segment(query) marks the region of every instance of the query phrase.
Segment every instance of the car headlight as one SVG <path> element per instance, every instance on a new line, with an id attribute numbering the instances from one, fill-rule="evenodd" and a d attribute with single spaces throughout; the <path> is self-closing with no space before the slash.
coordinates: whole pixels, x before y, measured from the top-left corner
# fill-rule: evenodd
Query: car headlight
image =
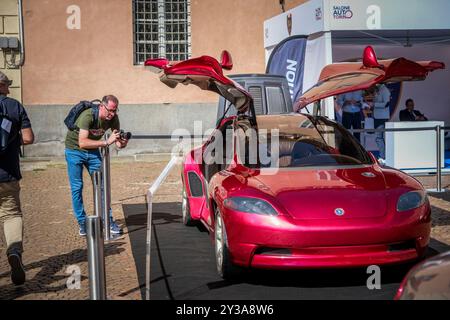
<path id="1" fill-rule="evenodd" d="M 274 216 L 278 215 L 277 211 L 267 202 L 263 200 L 254 198 L 240 197 L 231 197 L 224 200 L 224 206 L 232 210 L 250 213 L 260 214 Z"/>
<path id="2" fill-rule="evenodd" d="M 427 196 L 425 192 L 423 191 L 412 191 L 404 194 L 398 199 L 397 206 L 397 211 L 401 212 L 411 210 L 419 207 L 423 205 L 427 200 Z"/>

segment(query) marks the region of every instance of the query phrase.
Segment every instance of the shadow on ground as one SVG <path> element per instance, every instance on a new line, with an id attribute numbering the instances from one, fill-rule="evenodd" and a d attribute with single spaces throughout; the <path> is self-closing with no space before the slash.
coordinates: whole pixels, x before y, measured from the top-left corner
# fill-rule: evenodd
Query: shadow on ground
<path id="1" fill-rule="evenodd" d="M 429 193 L 430 196 L 435 198 L 440 199 L 445 201 L 450 202 L 450 190 L 446 190 L 445 192 L 439 193 Z"/>
<path id="2" fill-rule="evenodd" d="M 441 226 L 449 226 L 450 224 L 450 211 L 446 210 L 433 206 L 432 207 L 432 227 Z"/>
<path id="3" fill-rule="evenodd" d="M 438 226 L 449 226 L 450 224 L 450 211 L 432 205 L 432 225 L 433 227 Z M 443 200 L 449 203 L 450 203 L 450 191 L 446 190 L 448 191 L 441 193 L 433 193 L 429 194 L 430 197 Z"/>
<path id="4" fill-rule="evenodd" d="M 40 269 L 32 278 L 28 278 L 23 286 L 16 286 L 11 283 L 0 287 L 0 299 L 6 299 L 11 300 L 19 298 L 32 293 L 56 293 L 67 289 L 66 281 L 68 280 L 69 275 L 56 275 L 57 273 L 64 272 L 69 266 L 87 262 L 87 249 L 77 249 L 68 253 L 60 255 L 53 256 L 46 259 L 28 264 L 24 265 L 27 276 L 35 269 Z M 106 243 L 104 249 L 105 257 L 119 254 L 126 249 L 121 248 L 124 242 Z M 0 278 L 10 277 L 10 271 L 0 274 Z M 82 280 L 87 278 L 82 276 L 81 279 Z"/>

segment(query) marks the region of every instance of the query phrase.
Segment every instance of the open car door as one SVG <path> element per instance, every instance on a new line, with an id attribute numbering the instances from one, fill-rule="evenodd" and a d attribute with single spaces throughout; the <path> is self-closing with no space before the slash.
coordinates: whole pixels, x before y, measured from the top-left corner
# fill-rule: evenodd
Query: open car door
<path id="1" fill-rule="evenodd" d="M 215 58 L 208 56 L 203 56 L 187 60 L 171 65 L 167 59 L 149 59 L 145 61 L 145 66 L 158 73 L 164 72 L 159 79 L 168 86 L 174 88 L 180 83 L 185 85 L 192 84 L 198 86 L 203 90 L 207 90 L 215 92 L 222 96 L 229 101 L 235 106 L 239 113 L 246 113 L 252 105 L 252 96 L 243 88 L 239 84 L 223 75 L 223 69 L 231 70 L 233 65 L 230 54 L 226 51 L 222 51 L 221 64 Z"/>
<path id="2" fill-rule="evenodd" d="M 445 63 L 434 61 L 413 61 L 403 58 L 378 61 L 372 46 L 365 47 L 362 62 L 346 63 L 334 63 L 324 67 L 320 75 L 318 83 L 302 95 L 294 104 L 294 111 L 298 111 L 310 104 L 328 97 L 359 90 L 365 90 L 377 84 L 398 82 L 405 81 L 414 81 L 423 80 L 427 77 L 428 73 L 437 69 L 445 69 Z"/>
<path id="3" fill-rule="evenodd" d="M 222 96 L 236 107 L 239 114 L 248 113 L 256 127 L 256 119 L 253 104 L 252 96 L 243 88 L 239 84 L 223 75 L 223 69 L 231 70 L 233 65 L 230 54 L 223 50 L 220 63 L 212 57 L 208 56 L 202 56 L 177 63 L 172 65 L 167 59 L 149 59 L 145 61 L 145 66 L 157 73 L 161 73 L 160 80 L 169 87 L 174 88 L 180 83 L 186 85 L 192 84 L 197 86 L 203 90 L 213 91 Z M 209 145 L 214 151 L 215 136 L 222 124 L 223 120 L 218 122 L 218 126 L 205 143 L 199 148 L 194 150 L 186 156 L 183 167 L 183 185 L 186 189 L 183 192 L 183 210 L 189 208 L 187 212 L 183 211 L 183 223 L 188 224 L 188 219 L 185 223 L 185 214 L 189 214 L 192 219 L 204 221 L 209 229 L 212 228 L 211 210 L 208 199 L 208 185 L 211 174 L 210 174 L 213 164 L 206 164 L 204 155 Z M 198 163 L 196 155 L 200 151 L 202 155 L 202 163 Z"/>

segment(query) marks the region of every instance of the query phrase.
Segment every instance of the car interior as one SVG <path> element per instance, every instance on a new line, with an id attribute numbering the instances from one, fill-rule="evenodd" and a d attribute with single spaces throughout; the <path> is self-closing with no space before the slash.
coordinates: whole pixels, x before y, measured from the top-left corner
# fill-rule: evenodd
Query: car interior
<path id="1" fill-rule="evenodd" d="M 345 135 L 345 131 L 340 130 L 336 124 L 324 122 L 320 120 L 316 121 L 307 117 L 302 118 L 296 117 L 286 117 L 280 121 L 276 122 L 277 117 L 268 117 L 258 120 L 259 127 L 258 149 L 259 161 L 255 167 L 259 166 L 262 168 L 281 168 L 311 166 L 338 165 L 352 165 L 369 164 L 371 161 L 367 154 L 357 143 L 351 135 Z M 255 163 L 249 163 L 247 154 L 253 151 L 248 149 L 251 144 L 246 138 L 244 155 L 240 159 L 245 159 L 245 163 L 251 165 Z M 278 129 L 277 137 L 273 137 L 269 132 L 274 129 Z M 274 142 L 277 146 L 271 146 Z M 278 151 L 278 155 L 273 153 Z M 241 140 L 245 135 L 243 133 Z"/>
<path id="2" fill-rule="evenodd" d="M 206 147 L 203 156 L 203 166 L 204 174 L 206 181 L 210 181 L 211 178 L 218 172 L 224 170 L 233 159 L 233 131 L 232 120 L 215 131 L 210 141 Z"/>

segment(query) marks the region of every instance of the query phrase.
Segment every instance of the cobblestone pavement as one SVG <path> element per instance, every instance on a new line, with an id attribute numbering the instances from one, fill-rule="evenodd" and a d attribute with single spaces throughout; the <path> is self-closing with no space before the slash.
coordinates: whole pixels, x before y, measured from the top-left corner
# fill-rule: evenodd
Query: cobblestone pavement
<path id="1" fill-rule="evenodd" d="M 86 247 L 86 240 L 78 235 L 78 229 L 71 209 L 70 192 L 64 162 L 25 162 L 22 183 L 22 207 L 24 214 L 25 235 L 24 240 L 24 262 L 27 275 L 27 283 L 21 287 L 16 287 L 10 283 L 9 268 L 5 255 L 6 250 L 2 231 L 0 246 L 0 299 L 89 299 Z M 130 233 L 137 230 L 132 226 L 128 229 L 125 223 L 122 207 L 127 204 L 145 204 L 145 194 L 149 183 L 157 177 L 167 163 L 158 158 L 157 162 L 112 162 L 112 200 L 113 214 L 118 222 L 124 227 L 125 234 L 120 238 L 105 245 L 107 284 L 108 296 L 112 299 L 141 299 L 140 285 L 130 244 Z M 437 194 L 430 197 L 433 208 L 433 221 L 432 238 L 450 245 L 450 192 L 443 194 Z M 156 197 L 154 202 L 177 202 L 181 201 L 179 171 L 175 168 L 169 176 Z M 68 289 L 67 284 L 73 265 L 81 271 L 81 289 Z M 88 211 L 92 213 L 92 189 L 89 177 L 85 172 L 85 184 L 84 197 Z M 418 179 L 428 188 L 435 187 L 435 179 L 431 177 L 423 177 Z M 443 178 L 443 186 L 448 189 L 450 184 L 450 175 Z"/>
<path id="2" fill-rule="evenodd" d="M 5 255 L 6 249 L 3 232 L 0 232 L 0 299 L 89 299 L 86 240 L 78 235 L 78 230 L 71 206 L 70 194 L 65 163 L 24 163 L 21 198 L 24 217 L 24 254 L 23 258 L 27 276 L 26 284 L 22 287 L 16 287 L 10 283 L 9 265 Z M 117 222 L 124 227 L 124 236 L 105 245 L 107 285 L 107 294 L 112 299 L 141 299 L 137 274 L 129 239 L 128 230 L 124 224 L 122 205 L 128 203 L 145 203 L 145 194 L 149 183 L 155 179 L 164 167 L 165 162 L 155 163 L 131 162 L 133 163 L 112 163 L 112 204 L 113 214 Z M 92 213 L 92 187 L 89 176 L 85 172 L 84 181 L 84 198 L 88 214 Z M 81 289 L 69 290 L 66 284 L 73 270 L 71 266 L 78 267 L 81 272 Z M 170 178 L 178 180 L 179 172 L 175 170 Z M 170 181 L 166 186 L 170 186 Z"/>
<path id="3" fill-rule="evenodd" d="M 442 178 L 442 188 L 445 188 L 446 192 L 444 193 L 429 193 L 430 202 L 432 206 L 432 226 L 431 237 L 435 239 L 448 245 L 450 245 L 450 180 L 450 176 L 447 175 Z M 425 188 L 430 189 L 436 188 L 436 177 L 415 177 L 420 181 L 421 181 Z"/>

